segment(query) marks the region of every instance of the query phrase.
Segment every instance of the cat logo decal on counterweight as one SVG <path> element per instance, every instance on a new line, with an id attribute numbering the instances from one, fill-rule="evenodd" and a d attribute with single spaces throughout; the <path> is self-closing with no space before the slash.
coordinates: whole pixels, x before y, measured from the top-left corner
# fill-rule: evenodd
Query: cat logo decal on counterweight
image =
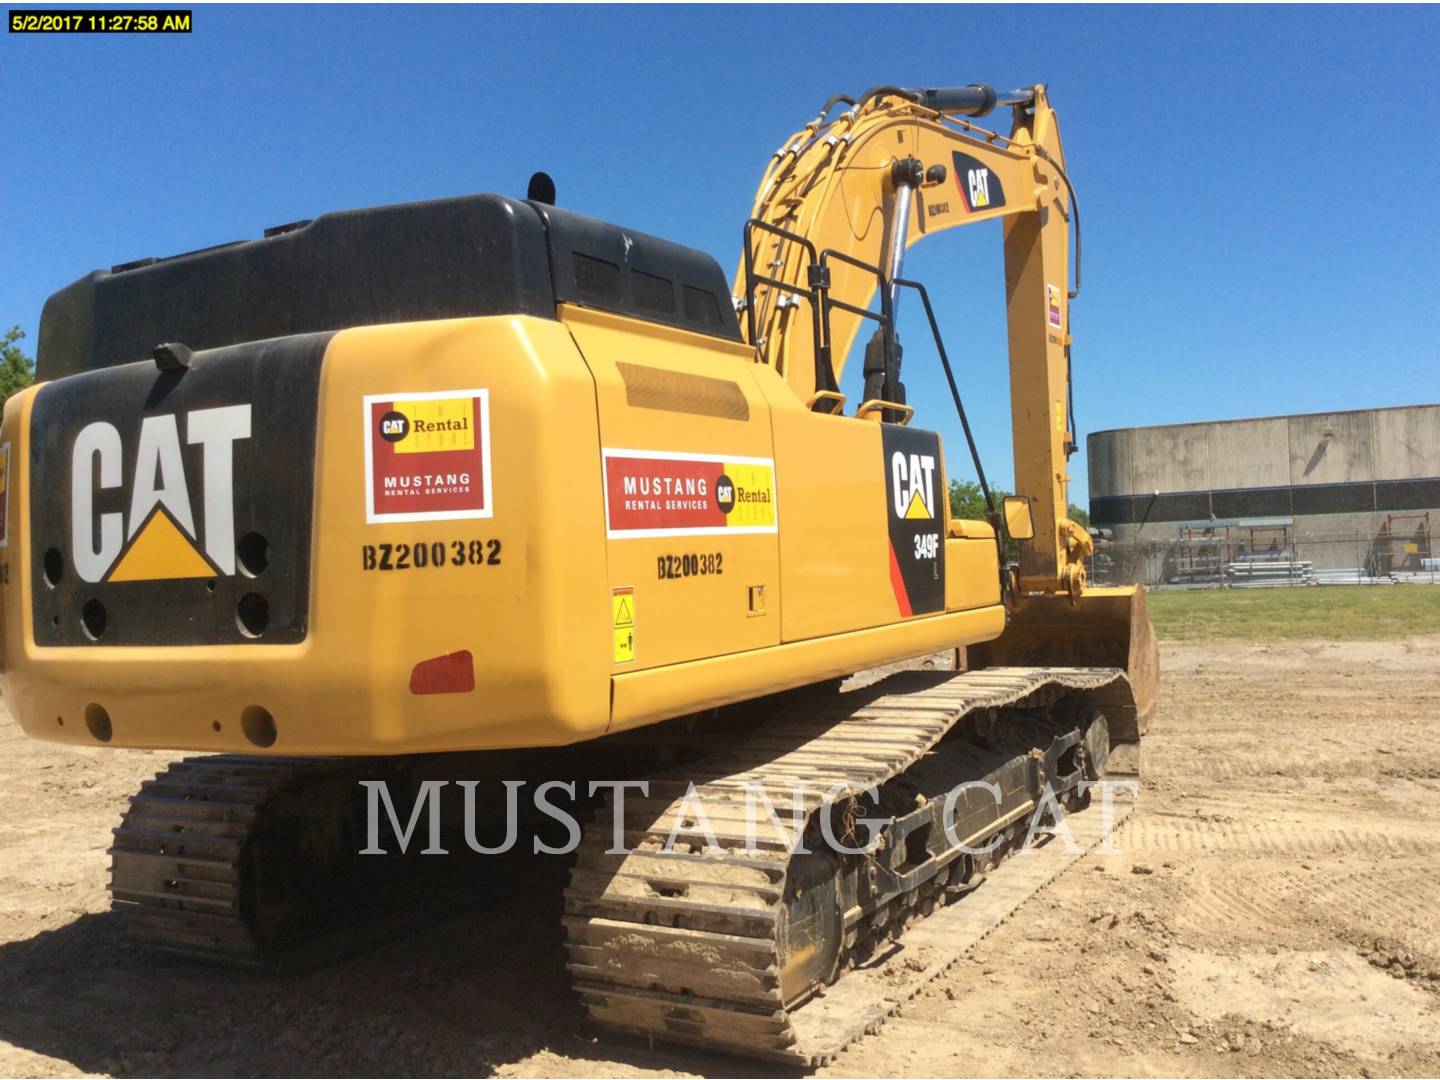
<path id="1" fill-rule="evenodd" d="M 184 444 L 201 449 L 199 476 L 187 477 L 178 415 L 147 416 L 141 424 L 133 454 L 127 454 L 118 427 L 106 421 L 95 421 L 80 429 L 72 446 L 70 487 L 72 560 L 80 579 L 89 583 L 143 581 L 227 576 L 235 574 L 235 541 L 233 484 L 235 443 L 251 436 L 251 405 L 244 404 L 193 410 L 184 414 Z M 128 508 L 97 513 L 97 503 L 108 489 L 125 489 L 125 465 L 130 464 Z"/>
<path id="2" fill-rule="evenodd" d="M 940 611 L 944 609 L 944 563 L 941 539 L 944 518 L 939 500 L 943 491 L 939 434 L 891 425 L 882 426 L 882 438 L 888 506 L 889 574 L 901 617 Z"/>

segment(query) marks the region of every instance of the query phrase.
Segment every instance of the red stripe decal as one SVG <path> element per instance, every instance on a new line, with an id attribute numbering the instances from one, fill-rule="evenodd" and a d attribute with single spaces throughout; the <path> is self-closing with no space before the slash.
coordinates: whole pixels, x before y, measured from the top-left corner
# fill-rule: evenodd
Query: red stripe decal
<path id="1" fill-rule="evenodd" d="M 411 694 L 469 693 L 475 689 L 472 653 L 466 649 L 457 652 L 425 660 L 416 664 L 412 670 L 410 681 Z"/>
<path id="2" fill-rule="evenodd" d="M 907 591 L 901 572 L 896 554 L 892 543 L 888 544 L 890 580 L 894 591 L 901 616 L 907 618 L 912 617 L 912 610 Z"/>

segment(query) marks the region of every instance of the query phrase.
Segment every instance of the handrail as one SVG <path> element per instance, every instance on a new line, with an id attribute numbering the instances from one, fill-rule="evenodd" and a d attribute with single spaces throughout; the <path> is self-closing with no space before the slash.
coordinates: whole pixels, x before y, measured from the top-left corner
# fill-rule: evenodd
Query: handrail
<path id="1" fill-rule="evenodd" d="M 916 281 L 896 278 L 894 282 L 897 286 L 914 289 L 919 295 L 926 313 L 936 347 L 966 439 L 976 470 L 978 480 L 985 498 L 988 512 L 992 516 L 996 514 L 994 503 L 957 385 L 927 291 L 923 285 Z"/>
<path id="2" fill-rule="evenodd" d="M 895 285 L 914 289 L 919 295 L 925 310 L 939 356 L 966 439 L 986 503 L 988 520 L 994 530 L 998 564 L 1000 568 L 1000 587 L 1002 596 L 1008 596 L 1010 586 L 1009 577 L 1005 570 L 1006 565 L 1005 546 L 1001 526 L 1001 516 L 996 509 L 960 395 L 927 291 L 920 282 L 896 278 Z"/>
<path id="3" fill-rule="evenodd" d="M 864 318 L 875 320 L 879 325 L 884 353 L 885 368 L 882 392 L 886 395 L 896 395 L 900 389 L 900 359 L 894 331 L 894 315 L 890 290 L 886 287 L 887 279 L 882 269 L 841 251 L 827 248 L 820 253 L 821 274 L 828 283 L 830 273 L 829 260 L 834 259 L 875 276 L 881 301 L 881 309 L 879 313 L 831 298 L 827 290 L 822 296 L 823 321 L 828 342 L 830 333 L 830 308 L 836 308 Z"/>
<path id="4" fill-rule="evenodd" d="M 749 220 L 745 229 L 746 308 L 751 344 L 755 344 L 754 283 L 769 284 L 790 294 L 802 296 L 811 302 L 816 345 L 817 391 L 807 402 L 807 409 L 834 414 L 843 408 L 845 399 L 836 386 L 829 354 L 831 309 L 838 309 L 879 323 L 886 349 L 886 390 L 900 382 L 892 313 L 883 269 L 830 247 L 818 253 L 808 239 L 758 219 Z M 810 289 L 754 273 L 749 231 L 752 227 L 801 244 L 810 256 Z M 927 289 L 920 282 L 896 277 L 890 285 L 914 290 L 920 297 L 987 507 L 993 525 L 997 511 Z M 830 261 L 838 261 L 875 276 L 883 308 L 878 313 L 830 296 Z M 907 425 L 916 411 L 909 405 L 877 398 L 862 402 L 854 416 L 858 418 L 880 410 L 883 419 L 895 413 L 904 414 L 897 422 Z"/>
<path id="5" fill-rule="evenodd" d="M 807 409 L 818 412 L 822 410 L 814 408 L 818 404 L 823 402 L 833 406 L 827 410 L 829 415 L 843 415 L 843 408 L 847 397 L 839 391 L 822 390 L 815 393 L 806 403 Z"/>
<path id="6" fill-rule="evenodd" d="M 829 328 L 820 315 L 824 304 L 826 279 L 823 271 L 816 273 L 816 268 L 822 265 L 812 242 L 800 235 L 756 218 L 751 218 L 745 222 L 742 234 L 746 289 L 745 303 L 749 344 L 759 350 L 755 309 L 755 285 L 760 284 L 768 285 L 783 293 L 804 298 L 810 302 L 813 339 L 815 343 L 815 382 L 818 390 L 838 390 L 829 355 L 828 336 L 821 336 Z M 770 276 L 755 273 L 751 234 L 753 228 L 802 246 L 809 257 L 809 276 L 812 286 L 808 288 Z"/>
<path id="7" fill-rule="evenodd" d="M 867 400 L 859 406 L 855 414 L 855 418 L 860 419 L 873 412 L 879 411 L 883 414 L 893 412 L 904 413 L 899 421 L 885 421 L 907 425 L 915 412 L 914 407 L 907 404 L 899 403 L 876 398 Z"/>

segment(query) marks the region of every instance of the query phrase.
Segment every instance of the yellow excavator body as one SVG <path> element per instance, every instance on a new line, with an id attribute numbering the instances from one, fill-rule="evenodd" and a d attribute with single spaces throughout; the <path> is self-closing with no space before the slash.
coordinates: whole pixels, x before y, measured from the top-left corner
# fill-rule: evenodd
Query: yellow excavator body
<path id="1" fill-rule="evenodd" d="M 511 748 L 569 743 L 811 683 L 885 662 L 993 638 L 1005 627 L 993 530 L 978 522 L 937 549 L 946 591 L 925 615 L 902 619 L 890 567 L 888 523 L 894 518 L 879 425 L 811 412 L 742 346 L 575 307 L 556 321 L 497 317 L 372 327 L 338 332 L 325 350 L 320 375 L 308 631 L 300 642 L 266 645 L 269 626 L 238 644 L 112 646 L 104 639 L 136 630 L 130 623 L 189 617 L 184 599 L 208 600 L 223 568 L 205 564 L 204 547 L 162 515 L 124 539 L 99 582 L 78 582 L 70 565 L 52 587 L 30 551 L 68 547 L 69 534 L 30 542 L 30 410 L 34 398 L 66 389 L 58 382 L 12 398 L 1 438 L 12 445 L 13 540 L 5 601 L 7 697 L 28 735 L 86 745 L 327 755 Z M 425 405 L 427 394 L 473 407 L 490 454 L 486 517 L 367 523 L 366 494 L 381 437 L 358 403 L 380 398 L 400 411 Z M 906 503 L 904 520 L 944 532 L 948 515 L 942 459 L 935 453 Z M 136 585 L 126 574 L 158 523 L 168 530 L 146 574 L 180 600 L 166 607 L 129 606 Z M 686 511 L 647 507 L 711 499 L 715 480 L 729 475 L 741 501 L 713 524 L 687 524 Z M 231 572 L 245 595 L 263 595 L 283 569 L 274 555 L 253 577 L 240 558 Z M 73 646 L 36 643 L 35 621 L 71 623 Z M 105 626 L 91 642 L 82 611 L 91 600 L 105 605 Z M 192 497 L 191 521 L 204 533 L 203 467 Z M 120 443 L 121 483 L 133 482 L 132 448 Z M 265 409 L 265 387 L 254 387 L 244 405 Z M 395 458 L 427 469 L 423 451 Z M 285 458 L 285 443 L 253 451 Z"/>
<path id="2" fill-rule="evenodd" d="M 836 384 L 861 317 L 834 301 L 864 308 L 883 280 L 863 267 L 931 232 L 996 217 L 1005 219 L 1017 488 L 1026 495 L 1040 539 L 1025 545 L 1004 605 L 993 524 L 952 522 L 941 442 L 875 398 L 850 415 L 817 403 L 814 327 L 768 293 L 770 326 L 739 342 L 562 300 L 550 319 L 512 315 L 342 328 L 320 348 L 313 423 L 313 503 L 282 508 L 309 517 L 310 550 L 287 553 L 308 566 L 308 591 L 280 611 L 267 590 L 288 568 L 267 534 L 263 570 L 204 551 L 235 517 L 226 500 L 274 498 L 232 473 L 262 459 L 287 460 L 296 432 L 268 428 L 261 417 L 291 390 L 287 371 L 189 390 L 229 356 L 201 351 L 179 377 L 146 359 L 130 364 L 132 433 L 118 437 L 105 368 L 29 389 L 8 401 L 0 441 L 8 450 L 3 679 L 14 711 L 30 736 L 78 744 L 295 754 L 368 754 L 556 745 L 580 741 L 942 649 L 1001 641 L 972 655 L 1141 670 L 1153 648 L 1135 590 L 1086 593 L 1065 575 L 1084 571 L 1065 538 L 1068 367 L 1067 194 L 1053 113 L 1039 88 L 1012 138 L 985 141 L 958 134 L 943 115 L 885 114 L 851 132 L 853 160 L 824 177 L 837 197 L 787 197 L 799 174 L 764 180 L 754 217 L 833 241 L 851 259 L 831 265 L 828 357 Z M 473 411 L 476 510 L 441 494 L 399 497 L 422 510 L 390 512 L 373 504 L 381 480 L 424 478 L 428 460 L 468 462 L 421 430 L 391 443 L 378 428 L 385 401 L 405 409 Z M 888 163 L 923 160 L 953 164 L 953 178 L 905 210 L 909 224 L 897 241 Z M 246 408 L 247 434 L 226 446 L 192 433 L 171 458 L 156 447 L 162 431 L 176 439 L 191 413 Z M 144 624 L 225 622 L 235 622 L 207 638 L 143 633 Z M 723 476 L 749 502 L 697 509 Z M 293 631 L 279 642 L 274 622 L 245 627 L 246 598 Z M 110 444 L 58 445 L 97 424 L 117 434 Z M 29 509 L 37 498 L 60 505 L 43 537 Z M 766 261 L 797 282 L 805 265 L 767 248 Z M 114 512 L 98 508 L 118 488 Z"/>
<path id="3" fill-rule="evenodd" d="M 367 894 L 349 823 L 366 782 L 428 785 L 436 771 L 502 759 L 472 753 L 581 745 L 595 763 L 655 766 L 645 799 L 595 815 L 635 843 L 621 851 L 593 824 L 578 849 L 565 909 L 570 971 L 591 1015 L 618 1030 L 814 1064 L 826 1060 L 894 1006 L 859 1000 L 867 981 L 842 977 L 915 921 L 968 896 L 1023 838 L 1025 822 L 1085 807 L 1116 743 L 1137 743 L 1155 712 L 1159 657 L 1140 588 L 1093 588 L 1085 578 L 1092 537 L 1069 517 L 1071 301 L 1078 293 L 1078 208 L 1044 87 L 1004 93 L 973 87 L 919 91 L 888 87 L 833 102 L 775 153 L 756 194 L 733 287 L 705 254 L 555 207 L 548 178 L 524 201 L 484 195 L 335 214 L 267 231 L 264 239 L 94 272 L 51 297 L 41 323 L 38 385 L 8 399 L 0 434 L 0 687 L 27 735 L 71 745 L 199 750 L 143 787 L 116 833 L 111 891 L 135 935 L 170 951 L 227 963 L 284 963 L 319 931 L 351 924 L 337 898 Z M 1016 494 L 975 522 L 952 514 L 945 447 L 904 391 L 896 310 L 922 304 L 982 488 L 991 496 L 928 293 L 902 273 L 906 247 L 953 226 L 1003 222 Z M 739 835 L 737 790 L 753 783 L 805 831 L 883 820 L 880 853 L 817 855 L 778 835 Z M 674 850 L 695 785 L 719 807 L 720 846 Z M 842 694 L 843 676 L 944 651 L 957 658 L 955 672 L 900 675 Z M 867 322 L 860 400 L 848 402 L 840 378 Z M 1003 916 L 981 905 L 947 940 L 953 950 Z M 973 123 L 999 104 L 1014 114 L 1008 136 Z M 940 808 L 960 812 L 966 844 L 940 829 Z M 978 782 L 997 792 L 993 807 L 960 797 Z M 705 737 L 664 721 L 710 717 Z"/>

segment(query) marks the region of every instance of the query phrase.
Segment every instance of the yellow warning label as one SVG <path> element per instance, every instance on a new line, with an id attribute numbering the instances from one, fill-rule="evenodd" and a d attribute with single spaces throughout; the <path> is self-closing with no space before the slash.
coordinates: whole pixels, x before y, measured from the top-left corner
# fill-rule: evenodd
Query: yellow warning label
<path id="1" fill-rule="evenodd" d="M 409 418 L 410 430 L 407 436 L 395 443 L 395 452 L 399 454 L 422 453 L 442 451 L 472 451 L 475 446 L 474 416 L 476 400 L 472 396 L 416 401 L 396 401 L 395 408 Z"/>
<path id="2" fill-rule="evenodd" d="M 618 664 L 634 662 L 635 658 L 635 591 L 632 586 L 612 589 L 613 662 Z"/>
<path id="3" fill-rule="evenodd" d="M 196 549 L 182 530 L 165 510 L 157 509 L 136 536 L 107 579 L 112 582 L 194 578 L 215 576 L 216 570 Z"/>

